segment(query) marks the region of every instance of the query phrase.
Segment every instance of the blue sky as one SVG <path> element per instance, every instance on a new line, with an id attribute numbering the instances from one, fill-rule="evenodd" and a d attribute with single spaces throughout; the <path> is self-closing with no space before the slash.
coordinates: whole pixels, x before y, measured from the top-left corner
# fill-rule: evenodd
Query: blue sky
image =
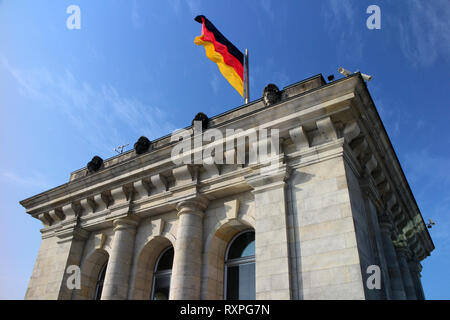
<path id="1" fill-rule="evenodd" d="M 340 77 L 336 71 L 340 66 L 372 75 L 373 79 L 368 86 L 425 219 L 431 218 L 437 223 L 430 232 L 437 249 L 423 263 L 423 285 L 427 299 L 449 299 L 450 239 L 450 112 L 449 108 L 450 70 L 450 2 L 446 0 L 426 0 L 367 1 L 363 0 L 279 1 L 262 0 L 218 1 L 195 0 L 157 1 L 90 1 L 86 0 L 50 1 L 0 0 L 0 213 L 0 299 L 22 299 L 39 249 L 41 223 L 27 215 L 18 202 L 28 197 L 67 182 L 71 171 L 81 168 L 96 154 L 105 159 L 115 155 L 114 146 L 134 143 L 142 134 L 153 140 L 188 125 L 198 111 L 212 116 L 241 105 L 242 99 L 220 74 L 216 65 L 206 58 L 203 48 L 193 45 L 194 37 L 201 34 L 201 26 L 192 19 L 204 13 L 241 51 L 248 47 L 250 54 L 251 99 L 259 99 L 265 85 L 271 82 L 282 87 L 319 73 Z M 366 26 L 366 7 L 375 3 L 381 7 L 381 30 L 369 30 Z M 66 8 L 73 3 L 81 8 L 81 30 L 68 30 Z"/>

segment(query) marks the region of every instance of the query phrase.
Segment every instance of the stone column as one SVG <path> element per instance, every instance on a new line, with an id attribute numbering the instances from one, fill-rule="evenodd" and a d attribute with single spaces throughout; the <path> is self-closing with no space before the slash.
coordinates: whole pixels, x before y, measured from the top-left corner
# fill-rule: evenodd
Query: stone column
<path id="1" fill-rule="evenodd" d="M 416 300 L 417 298 L 415 292 L 414 284 L 411 275 L 407 261 L 408 249 L 406 245 L 403 242 L 396 245 L 395 247 L 399 264 L 400 269 L 403 281 L 406 297 L 409 300 Z"/>
<path id="2" fill-rule="evenodd" d="M 422 269 L 422 267 L 420 263 L 414 260 L 410 260 L 408 263 L 409 268 L 412 280 L 414 285 L 415 293 L 417 300 L 424 300 L 425 298 L 422 285 L 420 280 L 421 276 L 420 273 Z"/>
<path id="3" fill-rule="evenodd" d="M 127 217 L 114 220 L 114 235 L 111 253 L 108 262 L 101 300 L 126 300 L 128 291 L 130 268 L 134 246 L 136 229 L 138 222 L 136 218 L 132 217 Z"/>
<path id="4" fill-rule="evenodd" d="M 388 269 L 389 276 L 391 285 L 392 298 L 395 300 L 405 300 L 406 298 L 404 287 L 399 265 L 397 260 L 397 256 L 394 247 L 391 237 L 392 224 L 385 218 L 382 218 L 380 222 L 380 229 L 382 237 L 382 242 Z"/>
<path id="5" fill-rule="evenodd" d="M 247 183 L 254 188 L 253 193 L 255 197 L 255 257 L 256 263 L 255 267 L 256 279 L 256 299 L 269 299 L 286 300 L 291 298 L 290 268 L 289 265 L 289 248 L 287 230 L 286 203 L 285 188 L 286 184 L 285 181 L 289 175 L 286 166 L 280 168 L 271 172 L 246 177 Z"/>
<path id="6" fill-rule="evenodd" d="M 207 206 L 207 200 L 203 198 L 198 197 L 196 198 L 182 201 L 177 204 L 178 215 L 177 234 L 170 289 L 169 300 L 200 300 L 201 284 L 203 230 L 203 221 L 204 211 Z"/>

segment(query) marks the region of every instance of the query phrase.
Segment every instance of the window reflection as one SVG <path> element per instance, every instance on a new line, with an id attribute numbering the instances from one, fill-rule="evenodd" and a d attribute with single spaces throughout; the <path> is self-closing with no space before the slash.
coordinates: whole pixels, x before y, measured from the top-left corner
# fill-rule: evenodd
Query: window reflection
<path id="1" fill-rule="evenodd" d="M 164 250 L 158 259 L 155 268 L 153 280 L 153 288 L 151 298 L 153 300 L 169 300 L 170 282 L 172 271 L 173 259 L 174 255 L 174 251 L 173 247 L 169 247 L 168 249 Z"/>
<path id="2" fill-rule="evenodd" d="M 95 291 L 94 300 L 101 300 L 102 291 L 105 277 L 107 265 L 107 263 L 105 263 L 102 267 L 99 273 L 96 285 Z"/>
<path id="3" fill-rule="evenodd" d="M 252 231 L 248 231 L 238 235 L 230 244 L 227 251 L 225 265 L 225 276 L 226 282 L 225 299 L 230 300 L 255 300 L 255 233 Z"/>

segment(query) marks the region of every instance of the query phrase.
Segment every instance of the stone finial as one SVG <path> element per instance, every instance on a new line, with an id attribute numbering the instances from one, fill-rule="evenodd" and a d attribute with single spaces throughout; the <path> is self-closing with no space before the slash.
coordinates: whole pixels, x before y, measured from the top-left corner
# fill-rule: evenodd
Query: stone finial
<path id="1" fill-rule="evenodd" d="M 192 121 L 192 126 L 194 126 L 194 121 L 201 121 L 202 123 L 202 128 L 203 130 L 207 129 L 208 124 L 209 120 L 208 116 L 205 114 L 199 111 Z"/>
<path id="2" fill-rule="evenodd" d="M 263 93 L 263 97 L 264 105 L 267 107 L 272 105 L 275 104 L 281 100 L 281 93 L 277 86 L 274 84 L 270 83 L 264 88 Z"/>
<path id="3" fill-rule="evenodd" d="M 134 149 L 136 153 L 137 154 L 139 155 L 144 153 L 148 151 L 149 150 L 151 146 L 151 142 L 147 137 L 143 136 L 141 136 L 134 145 Z"/>
<path id="4" fill-rule="evenodd" d="M 87 168 L 89 173 L 93 173 L 96 172 L 102 168 L 103 164 L 103 160 L 102 158 L 98 156 L 94 156 L 91 161 L 87 164 Z"/>

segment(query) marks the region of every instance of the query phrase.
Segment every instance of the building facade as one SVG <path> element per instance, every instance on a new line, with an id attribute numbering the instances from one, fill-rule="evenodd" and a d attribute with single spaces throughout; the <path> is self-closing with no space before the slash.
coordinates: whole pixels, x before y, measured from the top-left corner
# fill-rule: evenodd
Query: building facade
<path id="1" fill-rule="evenodd" d="M 420 277 L 421 261 L 429 255 L 434 246 L 399 162 L 361 75 L 356 74 L 327 84 L 320 74 L 279 90 L 273 84 L 265 88 L 263 98 L 209 119 L 204 116 L 198 118 L 206 129 L 216 129 L 224 134 L 227 129 L 259 132 L 276 129 L 277 135 L 261 136 L 257 143 L 225 144 L 214 152 L 235 161 L 231 163 L 175 163 L 172 150 L 178 143 L 167 136 L 104 161 L 99 158 L 72 174 L 68 183 L 22 201 L 28 214 L 42 221 L 42 241 L 25 299 L 424 299 Z M 271 150 L 266 157 L 253 161 L 248 157 L 253 150 L 261 150 L 265 146 Z M 80 287 L 68 286 L 79 265 Z M 200 154 L 212 144 L 206 141 L 200 144 Z M 247 155 L 243 164 L 238 161 L 240 149 Z M 194 147 L 187 155 L 191 158 L 199 149 Z M 184 130 L 192 135 L 196 132 L 192 126 Z"/>

